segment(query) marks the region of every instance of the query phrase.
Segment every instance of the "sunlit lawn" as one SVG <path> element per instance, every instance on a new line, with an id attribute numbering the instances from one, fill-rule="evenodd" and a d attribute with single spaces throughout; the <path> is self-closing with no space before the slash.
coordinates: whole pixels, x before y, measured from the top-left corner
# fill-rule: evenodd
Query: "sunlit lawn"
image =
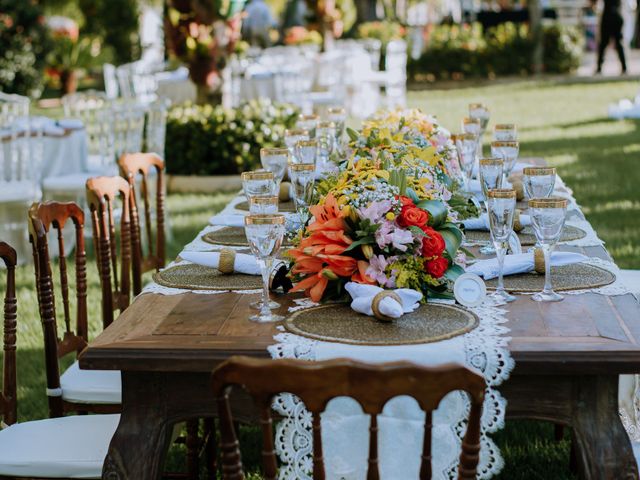
<path id="1" fill-rule="evenodd" d="M 492 112 L 492 122 L 512 122 L 518 124 L 522 156 L 542 156 L 558 168 L 561 175 L 574 190 L 578 201 L 620 265 L 629 268 L 640 268 L 640 196 L 637 191 L 640 180 L 640 123 L 631 121 L 609 121 L 606 117 L 607 104 L 624 96 L 634 96 L 639 87 L 637 83 L 629 82 L 571 85 L 558 85 L 551 83 L 518 82 L 510 84 L 450 90 L 434 89 L 409 94 L 409 103 L 437 115 L 444 125 L 455 131 L 468 103 L 479 100 L 489 105 Z M 500 479 L 572 479 L 568 469 L 569 441 L 554 443 L 552 426 L 544 423 L 514 422 L 494 437 L 498 442 L 507 463 Z M 17 271 L 19 311 L 18 346 L 19 413 L 21 421 L 43 417 L 47 415 L 41 330 L 34 287 L 33 266 L 22 266 Z M 170 258 L 179 253 L 181 246 L 190 241 L 212 213 L 220 209 L 231 198 L 230 194 L 206 195 L 173 195 L 168 196 L 168 207 L 173 234 L 168 249 Z M 92 337 L 99 333 L 100 323 L 99 311 L 100 293 L 94 258 L 89 256 L 89 306 Z M 245 459 L 255 466 L 259 457 L 258 438 L 245 431 L 253 445 L 246 453 Z M 4 291 L 5 279 L 3 275 L 0 281 L 0 291 Z"/>

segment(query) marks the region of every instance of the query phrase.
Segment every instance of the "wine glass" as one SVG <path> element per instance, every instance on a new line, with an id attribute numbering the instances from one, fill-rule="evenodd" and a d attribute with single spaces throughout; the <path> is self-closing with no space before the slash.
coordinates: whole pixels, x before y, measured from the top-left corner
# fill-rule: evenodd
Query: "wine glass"
<path id="1" fill-rule="evenodd" d="M 478 156 L 481 157 L 483 156 L 482 147 L 482 140 L 486 131 L 489 122 L 490 116 L 490 112 L 488 108 L 484 105 L 480 103 L 470 103 L 469 106 L 469 117 L 473 119 L 477 119 L 480 123 L 480 128 L 478 146 Z"/>
<path id="2" fill-rule="evenodd" d="M 473 134 L 467 133 L 463 133 L 461 134 L 453 135 L 452 138 L 456 147 L 460 167 L 463 174 L 463 179 L 464 183 L 463 187 L 466 192 L 470 191 L 470 186 L 469 186 L 476 160 L 476 138 Z"/>
<path id="3" fill-rule="evenodd" d="M 506 180 L 509 177 L 517 162 L 519 151 L 519 141 L 495 141 L 491 143 L 491 153 L 493 157 L 502 158 L 504 161 L 504 176 Z"/>
<path id="4" fill-rule="evenodd" d="M 488 197 L 487 204 L 490 230 L 491 236 L 495 249 L 499 267 L 498 286 L 493 296 L 506 302 L 511 302 L 516 300 L 515 296 L 509 294 L 504 288 L 503 274 L 504 264 L 504 260 L 509 244 L 509 239 L 513 232 L 514 215 L 516 204 L 516 192 L 512 189 L 493 189 L 488 191 Z"/>
<path id="5" fill-rule="evenodd" d="M 292 156 L 295 156 L 295 146 L 299 141 L 310 140 L 309 131 L 304 129 L 286 129 L 284 135 L 284 142 L 286 146 L 289 150 Z"/>
<path id="6" fill-rule="evenodd" d="M 502 159 L 496 158 L 482 158 L 479 163 L 479 178 L 483 196 L 483 200 L 485 208 L 488 212 L 488 202 L 487 204 L 489 190 L 494 190 L 502 188 L 504 162 Z M 495 254 L 495 250 L 490 242 L 480 249 L 480 253 L 487 255 Z"/>
<path id="7" fill-rule="evenodd" d="M 496 124 L 494 127 L 493 141 L 517 141 L 517 130 L 515 124 Z"/>
<path id="8" fill-rule="evenodd" d="M 309 206 L 312 199 L 315 176 L 315 166 L 311 164 L 289 164 L 289 176 L 293 189 L 293 193 L 294 201 L 301 225 L 305 225 L 308 219 L 306 211 Z"/>
<path id="9" fill-rule="evenodd" d="M 272 196 L 276 194 L 276 186 L 273 173 L 266 171 L 253 171 L 249 172 L 243 172 L 241 175 L 243 186 L 244 195 L 249 199 L 256 196 Z"/>
<path id="10" fill-rule="evenodd" d="M 282 244 L 285 231 L 285 217 L 281 214 L 273 214 L 253 215 L 245 216 L 245 232 L 251 251 L 255 256 L 261 269 L 263 284 L 263 289 L 261 301 L 257 302 L 259 306 L 259 313 L 248 318 L 253 321 L 262 323 L 283 320 L 282 316 L 272 314 L 271 309 L 279 308 L 279 304 L 270 300 L 269 291 L 269 281 L 274 259 Z"/>
<path id="11" fill-rule="evenodd" d="M 556 197 L 551 197 L 547 198 L 533 198 L 528 201 L 531 219 L 536 238 L 543 251 L 545 264 L 545 282 L 543 290 L 533 295 L 532 300 L 542 302 L 550 302 L 561 301 L 563 297 L 553 291 L 551 280 L 551 253 L 555 245 L 560 237 L 564 226 L 567 206 L 567 199 Z"/>
<path id="12" fill-rule="evenodd" d="M 249 198 L 249 210 L 250 214 L 274 214 L 278 213 L 279 199 L 277 196 L 253 196 Z"/>
<path id="13" fill-rule="evenodd" d="M 279 191 L 280 184 L 285 174 L 291 155 L 288 148 L 261 148 L 260 153 L 261 163 L 264 169 L 273 173 L 275 184 L 276 182 L 276 191 Z"/>
<path id="14" fill-rule="evenodd" d="M 335 131 L 336 141 L 340 147 L 342 139 L 345 129 L 347 114 L 346 109 L 342 107 L 330 107 L 327 111 L 327 118 L 329 122 L 333 122 L 335 125 Z"/>
<path id="15" fill-rule="evenodd" d="M 310 164 L 315 166 L 316 160 L 318 153 L 318 140 L 301 140 L 296 143 L 295 150 L 295 155 L 291 159 L 292 163 Z"/>
<path id="16" fill-rule="evenodd" d="M 295 125 L 296 129 L 300 129 L 307 130 L 309 134 L 310 138 L 314 138 L 316 134 L 316 127 L 319 121 L 319 116 L 314 114 L 307 115 L 301 114 L 298 118 Z"/>
<path id="17" fill-rule="evenodd" d="M 556 168 L 552 167 L 527 167 L 523 169 L 523 184 L 527 198 L 545 198 L 550 197 L 554 190 L 556 178 Z"/>
<path id="18" fill-rule="evenodd" d="M 334 122 L 319 122 L 316 128 L 316 139 L 318 142 L 318 152 L 320 159 L 320 163 L 322 167 L 326 166 L 328 163 L 331 155 L 335 149 L 336 137 L 336 128 Z"/>

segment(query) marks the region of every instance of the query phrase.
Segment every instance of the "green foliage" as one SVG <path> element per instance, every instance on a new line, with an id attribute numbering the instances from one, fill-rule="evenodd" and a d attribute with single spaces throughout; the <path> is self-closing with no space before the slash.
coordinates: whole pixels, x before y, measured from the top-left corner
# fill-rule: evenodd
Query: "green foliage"
<path id="1" fill-rule="evenodd" d="M 184 175 L 215 175 L 234 174 L 259 167 L 260 163 L 259 148 L 281 145 L 283 141 L 284 130 L 293 126 L 297 117 L 298 111 L 290 105 L 272 103 L 267 100 L 253 100 L 243 104 L 235 110 L 225 109 L 221 106 L 204 105 L 200 106 L 188 104 L 171 109 L 167 120 L 166 159 L 169 173 Z"/>
<path id="2" fill-rule="evenodd" d="M 24 95 L 39 95 L 42 87 L 44 59 L 50 47 L 50 44 L 40 6 L 35 2 L 20 0 L 0 0 L 0 90 L 9 93 L 16 93 Z"/>
<path id="3" fill-rule="evenodd" d="M 405 36 L 405 29 L 401 24 L 391 21 L 374 21 L 370 22 L 366 22 L 357 26 L 356 37 L 363 39 L 374 39 L 379 40 L 384 47 L 389 41 L 401 39 Z"/>
<path id="4" fill-rule="evenodd" d="M 420 58 L 409 62 L 408 69 L 411 76 L 427 75 L 437 79 L 489 77 L 497 75 L 526 75 L 532 72 L 531 62 L 534 46 L 527 24 L 505 23 L 484 31 L 479 23 L 460 25 L 440 25 L 433 30 L 427 49 Z M 576 28 L 557 25 L 544 26 L 544 68 L 547 73 L 567 73 L 576 69 L 579 65 L 582 52 L 582 40 Z"/>
<path id="5" fill-rule="evenodd" d="M 61 72 L 79 69 L 88 69 L 99 64 L 102 57 L 101 52 L 101 45 L 98 38 L 83 37 L 78 40 L 74 40 L 67 37 L 59 37 L 53 39 L 53 49 L 47 58 L 47 65 Z"/>

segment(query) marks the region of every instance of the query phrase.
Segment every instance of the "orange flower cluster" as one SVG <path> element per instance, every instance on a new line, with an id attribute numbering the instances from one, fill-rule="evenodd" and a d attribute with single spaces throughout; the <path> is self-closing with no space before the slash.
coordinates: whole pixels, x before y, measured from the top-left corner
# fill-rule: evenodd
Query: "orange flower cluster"
<path id="1" fill-rule="evenodd" d="M 346 233 L 345 215 L 341 212 L 333 195 L 328 195 L 323 205 L 317 205 L 310 207 L 310 211 L 316 220 L 307 227 L 310 235 L 304 238 L 297 248 L 289 250 L 289 254 L 295 262 L 291 272 L 295 275 L 304 275 L 304 279 L 297 283 L 291 291 L 304 291 L 314 301 L 319 302 L 330 280 L 336 280 L 340 277 L 351 278 L 353 282 L 373 284 L 373 280 L 365 274 L 370 263 L 343 254 L 353 241 Z"/>

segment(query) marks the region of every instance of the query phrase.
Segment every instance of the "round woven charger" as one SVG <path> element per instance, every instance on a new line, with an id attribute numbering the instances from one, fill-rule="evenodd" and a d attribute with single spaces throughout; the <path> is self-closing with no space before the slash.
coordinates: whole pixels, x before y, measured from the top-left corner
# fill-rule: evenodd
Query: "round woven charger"
<path id="1" fill-rule="evenodd" d="M 559 241 L 564 242 L 578 240 L 586 236 L 586 232 L 579 228 L 569 225 L 565 225 Z M 467 242 L 475 243 L 476 242 L 481 242 L 485 243 L 491 241 L 490 232 L 481 230 L 467 230 L 465 234 Z M 536 238 L 532 226 L 527 226 L 521 232 L 517 232 L 522 246 L 532 246 L 536 244 Z"/>
<path id="2" fill-rule="evenodd" d="M 231 246 L 244 246 L 248 248 L 249 244 L 246 237 L 244 227 L 225 227 L 211 232 L 209 232 L 202 236 L 203 241 L 214 245 Z M 289 242 L 285 240 L 282 246 L 292 246 Z"/>
<path id="3" fill-rule="evenodd" d="M 296 211 L 294 202 L 290 200 L 288 201 L 279 203 L 278 210 L 280 212 L 285 212 L 290 213 Z M 249 205 L 247 201 L 239 202 L 235 207 L 236 209 L 245 211 L 249 211 Z"/>
<path id="4" fill-rule="evenodd" d="M 192 264 L 184 264 L 171 267 L 154 274 L 153 278 L 155 282 L 163 286 L 173 288 L 189 290 L 247 290 L 258 289 L 262 287 L 262 280 L 260 276 L 237 274 L 225 275 L 213 268 Z"/>
<path id="5" fill-rule="evenodd" d="M 479 320 L 476 315 L 459 307 L 437 304 L 422 305 L 417 310 L 391 322 L 384 322 L 353 311 L 348 304 L 327 304 L 296 312 L 285 320 L 284 325 L 287 330 L 296 334 L 318 340 L 359 345 L 400 345 L 436 342 L 467 333 L 478 325 Z"/>
<path id="6" fill-rule="evenodd" d="M 551 268 L 551 279 L 554 290 L 561 291 L 578 290 L 596 288 L 608 285 L 614 282 L 616 277 L 613 273 L 597 266 L 584 263 L 577 263 L 564 266 Z M 504 285 L 506 290 L 512 292 L 530 293 L 542 291 L 544 285 L 545 277 L 543 274 L 531 273 L 525 273 L 521 274 L 504 276 Z M 487 280 L 486 284 L 489 289 L 495 289 L 497 285 L 497 279 Z"/>

